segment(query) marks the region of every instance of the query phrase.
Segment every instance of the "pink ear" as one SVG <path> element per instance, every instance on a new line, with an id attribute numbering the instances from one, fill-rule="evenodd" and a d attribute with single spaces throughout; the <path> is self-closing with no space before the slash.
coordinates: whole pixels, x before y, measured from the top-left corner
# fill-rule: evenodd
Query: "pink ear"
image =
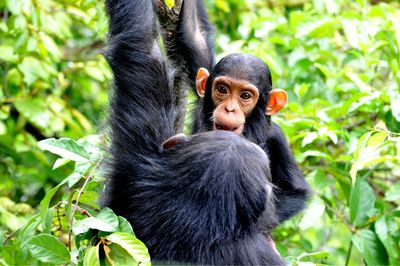
<path id="1" fill-rule="evenodd" d="M 266 107 L 266 114 L 268 115 L 272 115 L 277 113 L 278 112 L 286 105 L 288 96 L 287 95 L 287 94 L 284 90 L 280 89 L 274 89 L 270 91 L 269 95 L 269 99 L 268 104 Z"/>
<path id="2" fill-rule="evenodd" d="M 163 142 L 162 147 L 167 150 L 175 146 L 180 143 L 186 142 L 187 140 L 186 136 L 182 133 L 175 135 Z"/>
<path id="3" fill-rule="evenodd" d="M 196 80 L 196 88 L 198 96 L 202 98 L 205 94 L 207 80 L 209 76 L 209 73 L 207 69 L 205 68 L 200 68 L 197 73 Z"/>

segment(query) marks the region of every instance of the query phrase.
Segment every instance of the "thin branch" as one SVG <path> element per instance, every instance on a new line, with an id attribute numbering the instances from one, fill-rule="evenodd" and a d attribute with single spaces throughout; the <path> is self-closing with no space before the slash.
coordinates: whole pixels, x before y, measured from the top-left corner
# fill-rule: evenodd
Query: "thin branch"
<path id="1" fill-rule="evenodd" d="M 71 217 L 70 222 L 69 228 L 68 245 L 70 252 L 71 250 L 71 244 L 72 234 L 72 230 L 74 219 L 75 214 L 78 208 L 78 204 L 82 194 L 86 186 L 90 180 L 92 180 L 94 172 L 98 167 L 99 166 L 101 161 L 102 161 L 102 156 L 97 162 L 87 177 L 83 185 L 79 191 L 74 207 Z"/>
<path id="2" fill-rule="evenodd" d="M 351 255 L 353 244 L 352 240 L 350 240 L 350 242 L 346 258 L 345 266 L 346 266 L 350 263 L 349 262 Z"/>

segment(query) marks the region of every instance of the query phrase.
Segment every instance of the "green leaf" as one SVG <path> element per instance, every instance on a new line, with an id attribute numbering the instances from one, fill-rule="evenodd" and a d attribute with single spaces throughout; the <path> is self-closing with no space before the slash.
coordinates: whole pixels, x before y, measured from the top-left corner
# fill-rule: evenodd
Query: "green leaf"
<path id="1" fill-rule="evenodd" d="M 18 56 L 14 54 L 14 50 L 12 46 L 4 45 L 0 45 L 0 60 L 7 62 L 13 63 L 17 62 L 18 58 Z"/>
<path id="2" fill-rule="evenodd" d="M 300 38 L 305 36 L 312 37 L 322 37 L 332 35 L 334 31 L 338 28 L 338 22 L 336 19 L 332 18 L 323 18 L 319 17 L 298 25 L 295 36 L 296 38 Z"/>
<path id="3" fill-rule="evenodd" d="M 391 186 L 387 192 L 385 194 L 385 200 L 388 201 L 397 202 L 395 201 L 400 201 L 400 183 L 396 183 L 395 185 Z"/>
<path id="4" fill-rule="evenodd" d="M 117 230 L 119 225 L 118 218 L 110 208 L 106 207 L 105 209 L 104 207 L 96 217 L 98 219 L 105 222 L 106 223 Z"/>
<path id="5" fill-rule="evenodd" d="M 70 254 L 67 249 L 55 236 L 48 234 L 41 234 L 31 238 L 31 239 L 28 243 L 28 248 L 32 256 L 33 257 L 38 260 L 46 263 L 57 264 L 66 264 L 71 262 Z"/>
<path id="6" fill-rule="evenodd" d="M 374 232 L 364 229 L 359 231 L 352 237 L 352 241 L 354 245 L 357 249 L 362 255 L 367 265 L 388 265 L 388 259 L 387 254 L 382 244 L 376 236 Z"/>
<path id="7" fill-rule="evenodd" d="M 150 261 L 150 257 L 148 253 L 148 251 L 144 244 L 134 236 L 128 233 L 121 232 L 117 232 L 107 236 L 108 240 L 114 243 L 119 245 L 124 249 L 137 261 L 141 264 L 147 265 L 151 265 Z"/>
<path id="8" fill-rule="evenodd" d="M 301 261 L 307 259 L 307 261 L 311 260 L 312 259 L 324 259 L 328 257 L 330 253 L 325 251 L 321 251 L 319 252 L 307 253 L 303 252 L 299 257 L 298 255 L 297 261 Z"/>
<path id="9" fill-rule="evenodd" d="M 372 134 L 368 140 L 367 145 L 369 147 L 374 147 L 379 145 L 385 142 L 386 139 L 388 134 L 384 132 L 377 132 L 373 134 Z"/>
<path id="10" fill-rule="evenodd" d="M 138 265 L 138 262 L 124 249 L 119 245 L 117 244 L 112 243 L 104 247 L 104 253 L 109 255 L 107 256 L 106 254 L 106 265 Z"/>
<path id="11" fill-rule="evenodd" d="M 398 249 L 398 244 L 397 242 L 392 236 L 396 234 L 399 230 L 399 229 L 393 217 L 389 217 L 383 216 L 378 219 L 375 224 L 375 231 L 380 240 L 383 244 L 389 254 L 391 259 L 397 262 L 400 255 L 400 251 Z M 395 265 L 392 262 L 391 265 Z"/>
<path id="12" fill-rule="evenodd" d="M 396 160 L 396 158 L 392 156 L 385 155 L 381 155 L 382 150 L 386 144 L 387 133 L 377 132 L 367 132 L 361 137 L 357 145 L 357 147 L 354 153 L 354 162 L 350 171 L 351 178 L 354 184 L 356 177 L 358 171 L 372 165 L 391 160 Z"/>
<path id="13" fill-rule="evenodd" d="M 100 231 L 109 232 L 117 232 L 118 230 L 118 226 L 119 224 L 117 216 L 114 214 L 112 210 L 108 208 L 105 208 L 101 210 L 101 212 L 95 217 L 89 217 L 82 220 L 76 222 L 76 224 L 74 228 L 74 234 L 76 235 L 81 234 L 87 232 L 89 228 L 91 229 L 95 229 Z"/>
<path id="14" fill-rule="evenodd" d="M 311 143 L 316 139 L 318 138 L 318 134 L 315 132 L 310 132 L 310 134 L 309 132 L 303 140 L 302 143 L 302 147 L 306 146 L 306 145 Z"/>
<path id="15" fill-rule="evenodd" d="M 42 31 L 40 34 L 41 41 L 42 39 L 43 44 L 50 56 L 52 56 L 55 60 L 59 60 L 61 58 L 61 54 L 60 50 L 54 40 L 44 33 Z"/>
<path id="16" fill-rule="evenodd" d="M 366 181 L 358 177 L 356 181 L 352 188 L 350 196 L 350 221 L 358 227 L 363 226 L 368 219 L 367 213 L 374 208 L 375 200 L 375 195 L 372 189 Z"/>
<path id="17" fill-rule="evenodd" d="M 46 193 L 45 197 L 41 200 L 40 204 L 41 210 L 40 217 L 41 215 L 41 220 L 43 225 L 46 225 L 45 221 L 47 216 L 48 210 L 51 200 L 54 195 L 58 190 L 61 186 L 68 182 L 68 177 L 67 177 L 60 183 L 55 187 Z"/>
<path id="18" fill-rule="evenodd" d="M 83 161 L 89 161 L 90 157 L 83 147 L 73 140 L 68 138 L 64 138 L 56 139 L 52 138 L 43 140 L 38 143 L 39 147 L 43 150 L 46 150 L 58 155 L 63 158 L 78 162 Z"/>
<path id="19" fill-rule="evenodd" d="M 131 225 L 124 217 L 118 216 L 118 223 L 119 221 L 118 230 L 120 232 L 124 232 L 129 233 L 133 235 L 134 235 L 134 233 Z"/>
<path id="20" fill-rule="evenodd" d="M 58 158 L 55 162 L 52 169 L 54 170 L 65 165 L 70 162 L 71 162 L 71 160 L 64 158 Z"/>
<path id="21" fill-rule="evenodd" d="M 84 266 L 100 266 L 99 249 L 99 244 L 95 246 L 90 246 L 86 251 L 84 256 L 83 263 Z"/>
<path id="22" fill-rule="evenodd" d="M 29 86 L 31 86 L 36 80 L 40 79 L 45 80 L 49 80 L 50 76 L 55 74 L 56 72 L 53 66 L 48 63 L 44 61 L 31 56 L 26 56 L 23 60 L 18 66 L 19 69 L 24 76 L 24 82 Z"/>
<path id="23" fill-rule="evenodd" d="M 15 101 L 14 105 L 18 112 L 21 114 L 29 121 L 35 126 L 43 130 L 50 128 L 50 124 L 52 120 L 52 115 L 48 109 L 44 100 L 37 98 L 29 98 L 25 99 L 22 99 Z"/>

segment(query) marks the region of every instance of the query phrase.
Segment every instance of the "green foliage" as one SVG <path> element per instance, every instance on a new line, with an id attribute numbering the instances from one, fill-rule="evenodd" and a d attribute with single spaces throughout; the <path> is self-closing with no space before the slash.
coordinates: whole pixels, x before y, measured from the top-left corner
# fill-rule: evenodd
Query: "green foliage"
<path id="1" fill-rule="evenodd" d="M 345 265 L 397 265 L 400 257 L 400 5 L 396 2 L 372 4 L 367 1 L 297 0 L 273 1 L 210 0 L 206 2 L 212 21 L 217 25 L 217 52 L 222 55 L 233 52 L 248 52 L 260 57 L 270 66 L 275 86 L 287 90 L 290 102 L 273 120 L 283 128 L 298 162 L 315 192 L 307 209 L 275 230 L 273 234 L 278 249 L 289 265 L 320 264 Z M 0 265 L 41 265 L 54 264 L 103 265 L 150 264 L 147 249 L 135 236 L 129 223 L 106 208 L 101 210 L 98 203 L 104 180 L 101 168 L 107 145 L 105 135 L 92 135 L 104 121 L 102 113 L 107 103 L 107 88 L 112 75 L 99 52 L 104 44 L 107 23 L 102 4 L 93 0 L 0 0 Z M 174 6 L 174 1 L 166 1 L 169 7 Z"/>
<path id="2" fill-rule="evenodd" d="M 91 122 L 102 120 L 101 112 L 107 102 L 107 93 L 105 89 L 110 78 L 110 73 L 103 57 L 98 54 L 104 42 L 107 22 L 102 6 L 95 1 L 11 0 L 0 0 L 0 147 L 0 175 L 2 179 L 0 186 L 0 195 L 9 197 L 18 202 L 22 201 L 36 206 L 47 190 L 59 182 L 67 174 L 73 172 L 73 165 L 69 164 L 54 171 L 50 168 L 55 157 L 37 147 L 37 141 L 49 137 L 60 136 L 78 138 L 97 131 L 96 126 Z"/>

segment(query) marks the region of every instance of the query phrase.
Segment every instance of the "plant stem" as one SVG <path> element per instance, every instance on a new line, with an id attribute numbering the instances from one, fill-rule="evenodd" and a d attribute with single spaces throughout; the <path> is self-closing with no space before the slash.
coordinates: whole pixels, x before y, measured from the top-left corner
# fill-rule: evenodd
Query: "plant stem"
<path id="1" fill-rule="evenodd" d="M 349 262 L 351 255 L 353 244 L 352 240 L 350 240 L 350 242 L 347 254 L 345 265 L 346 266 L 350 263 Z"/>
<path id="2" fill-rule="evenodd" d="M 81 196 L 86 186 L 90 180 L 92 180 L 94 172 L 97 168 L 102 160 L 102 158 L 100 158 L 95 165 L 88 176 L 87 177 L 83 185 L 79 191 L 78 194 L 74 207 L 71 217 L 70 221 L 69 230 L 68 243 L 69 251 L 71 251 L 71 246 L 72 230 L 74 218 L 76 212 L 78 208 L 78 204 Z"/>

